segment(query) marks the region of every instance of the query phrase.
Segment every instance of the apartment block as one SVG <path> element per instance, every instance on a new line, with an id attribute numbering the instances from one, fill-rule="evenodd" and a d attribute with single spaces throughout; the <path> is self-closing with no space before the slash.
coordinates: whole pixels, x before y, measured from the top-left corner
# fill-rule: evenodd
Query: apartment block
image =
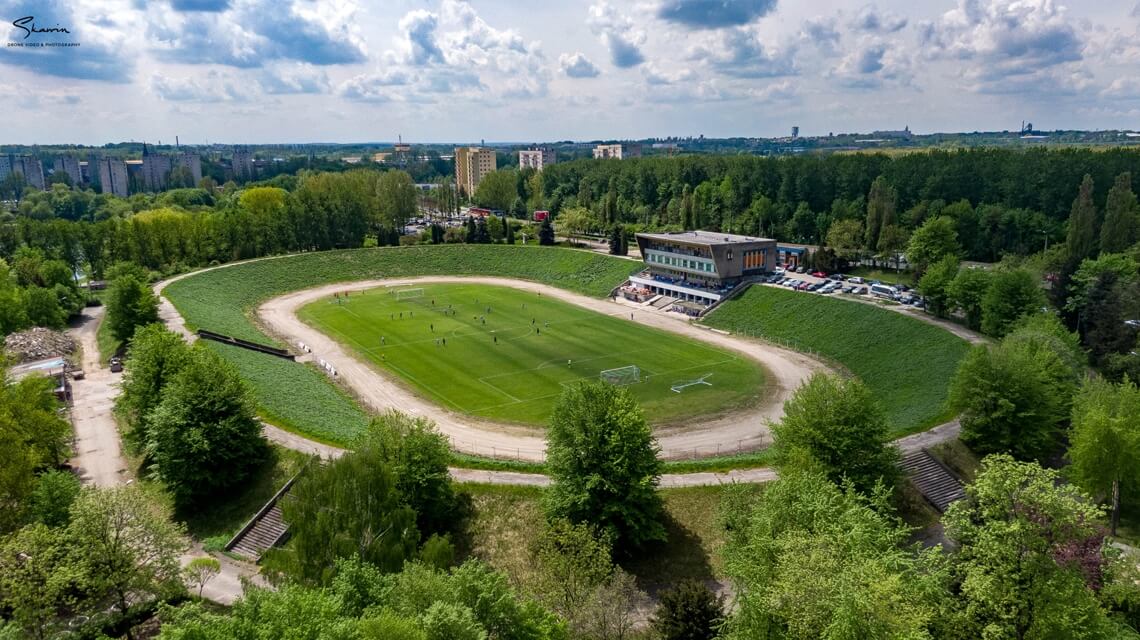
<path id="1" fill-rule="evenodd" d="M 71 156 L 63 156 L 55 159 L 53 168 L 55 173 L 63 173 L 69 176 L 72 185 L 77 186 L 83 181 L 81 172 L 79 159 Z"/>
<path id="2" fill-rule="evenodd" d="M 496 170 L 496 155 L 493 149 L 477 147 L 458 147 L 455 151 L 456 186 L 469 196 L 473 194 L 483 178 L 490 173 Z"/>
<path id="3" fill-rule="evenodd" d="M 101 193 L 110 194 L 124 198 L 128 196 L 129 175 L 126 163 L 120 159 L 104 157 L 98 159 L 97 164 Z"/>
<path id="4" fill-rule="evenodd" d="M 554 150 L 550 148 L 536 148 L 519 151 L 519 169 L 532 168 L 538 171 L 542 171 L 545 166 L 556 163 L 556 154 Z"/>
<path id="5" fill-rule="evenodd" d="M 642 149 L 640 144 L 602 144 L 594 146 L 593 153 L 594 159 L 623 159 L 637 157 L 641 157 L 642 153 Z"/>

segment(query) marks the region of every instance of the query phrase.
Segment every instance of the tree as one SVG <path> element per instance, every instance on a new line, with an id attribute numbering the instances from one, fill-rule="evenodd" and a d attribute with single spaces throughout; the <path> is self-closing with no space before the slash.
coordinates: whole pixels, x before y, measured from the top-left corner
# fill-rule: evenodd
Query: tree
<path id="1" fill-rule="evenodd" d="M 898 225 L 888 225 L 883 227 L 880 233 L 878 243 L 876 247 L 878 254 L 887 258 L 889 262 L 894 262 L 896 269 L 899 269 L 899 259 L 902 252 L 906 249 L 909 235 L 905 229 Z"/>
<path id="2" fill-rule="evenodd" d="M 719 628 L 724 620 L 724 605 L 723 598 L 715 594 L 703 583 L 689 578 L 660 594 L 658 606 L 651 620 L 651 626 L 661 640 L 712 640 L 717 637 Z"/>
<path id="3" fill-rule="evenodd" d="M 587 208 L 581 207 L 574 207 L 563 210 L 559 215 L 559 224 L 566 234 L 572 238 L 590 230 L 594 223 L 593 217 Z"/>
<path id="4" fill-rule="evenodd" d="M 870 390 L 860 380 L 821 373 L 817 373 L 797 390 L 785 404 L 783 419 L 771 426 L 780 467 L 784 469 L 807 466 L 820 471 L 837 484 L 847 480 L 859 491 L 869 493 L 880 482 L 889 487 L 893 486 L 898 476 L 898 450 L 889 444 L 889 430 L 883 413 Z"/>
<path id="5" fill-rule="evenodd" d="M 123 276 L 113 281 L 109 288 L 107 303 L 107 321 L 115 339 L 121 342 L 129 342 L 138 327 L 158 322 L 158 299 L 147 284 L 133 276 Z"/>
<path id="6" fill-rule="evenodd" d="M 623 551 L 640 547 L 646 543 L 664 539 L 665 533 L 661 520 L 662 506 L 655 487 L 663 465 L 656 455 L 658 450 L 642 411 L 628 390 L 600 382 L 583 382 L 566 388 L 555 405 L 547 435 L 547 463 L 553 483 L 545 497 L 547 512 L 552 518 L 566 518 L 574 523 L 589 522 L 611 537 L 617 547 Z"/>
<path id="7" fill-rule="evenodd" d="M 897 206 L 898 194 L 896 190 L 888 184 L 884 176 L 880 175 L 872 183 L 867 200 L 867 222 L 865 226 L 865 246 L 878 249 L 881 229 L 895 224 L 895 211 Z"/>
<path id="8" fill-rule="evenodd" d="M 122 385 L 122 392 L 116 400 L 116 409 L 131 429 L 126 433 L 132 442 L 141 449 L 145 447 L 149 440 L 146 418 L 161 402 L 163 390 L 185 365 L 190 358 L 190 348 L 179 335 L 166 329 L 163 325 L 155 323 L 141 327 L 135 332 Z"/>
<path id="9" fill-rule="evenodd" d="M 234 367 L 214 352 L 203 348 L 192 349 L 186 362 L 162 390 L 162 400 L 145 418 L 148 437 L 146 448 L 155 475 L 162 480 L 180 507 L 192 506 L 202 499 L 242 484 L 252 471 L 265 460 L 268 450 L 249 390 Z"/>
<path id="10" fill-rule="evenodd" d="M 61 531 L 52 529 L 42 524 L 35 524 L 23 528 L 8 537 L 0 538 L 0 605 L 10 612 L 10 617 L 29 637 L 41 640 L 55 636 L 54 629 L 64 609 L 74 604 L 77 584 L 82 580 L 72 560 L 68 542 Z"/>
<path id="11" fill-rule="evenodd" d="M 71 424 L 59 414 L 60 404 L 54 394 L 55 383 L 50 379 L 42 376 L 30 376 L 18 382 L 10 382 L 0 369 L 0 442 L 5 443 L 0 448 L 0 533 L 13 530 L 24 522 L 29 500 L 37 490 L 36 472 L 42 469 L 59 465 L 66 459 L 71 432 Z"/>
<path id="12" fill-rule="evenodd" d="M 542 220 L 538 236 L 539 236 L 539 244 L 543 246 L 551 246 L 555 245 L 555 231 L 548 216 Z"/>
<path id="13" fill-rule="evenodd" d="M 924 638 L 938 625 L 940 614 L 946 607 L 943 584 L 948 582 L 937 549 L 917 553 L 905 548 L 910 531 L 890 515 L 889 496 L 881 490 L 869 497 L 848 488 L 839 488 L 820 473 L 793 471 L 766 486 L 762 500 L 749 499 L 743 488 L 730 495 L 723 511 L 726 519 L 725 570 L 736 586 L 736 610 L 723 627 L 720 637 L 735 640 L 774 637 L 799 640 L 826 638 Z"/>
<path id="14" fill-rule="evenodd" d="M 983 303 L 991 282 L 991 275 L 988 270 L 977 268 L 960 269 L 948 287 L 949 305 L 959 308 L 964 314 L 967 327 L 976 331 L 981 329 L 983 313 Z"/>
<path id="15" fill-rule="evenodd" d="M 953 503 L 944 516 L 947 535 L 960 545 L 954 568 L 959 577 L 960 634 L 965 637 L 1045 639 L 1050 638 L 1109 638 L 1111 626 L 1096 594 L 1103 586 L 1107 561 L 1101 511 L 1076 488 L 1060 481 L 1059 473 L 1031 463 L 1018 462 L 1006 455 L 987 456 L 974 483 L 966 488 L 966 498 Z"/>
<path id="16" fill-rule="evenodd" d="M 1019 459 L 1040 459 L 1050 454 L 1056 445 L 1062 424 L 1067 417 L 1068 399 L 1064 395 L 1073 393 L 1065 384 L 1050 375 L 1059 356 L 1022 343 L 1004 343 L 997 347 L 975 346 L 962 361 L 951 384 L 950 405 L 960 416 L 962 427 L 962 441 L 981 454 L 1009 452 Z"/>
<path id="17" fill-rule="evenodd" d="M 365 435 L 357 442 L 354 449 L 369 459 L 379 460 L 389 465 L 396 480 L 396 488 L 406 504 L 417 512 L 417 526 L 422 534 L 445 533 L 456 528 L 461 522 L 461 511 L 448 468 L 451 458 L 451 450 L 447 439 L 435 429 L 434 423 L 422 417 L 414 417 L 392 410 L 373 419 Z"/>
<path id="18" fill-rule="evenodd" d="M 918 289 L 925 299 L 927 309 L 939 317 L 947 317 L 953 307 L 952 302 L 951 286 L 958 274 L 959 268 L 959 259 L 953 255 L 947 255 L 929 267 L 922 276 L 919 281 Z"/>
<path id="19" fill-rule="evenodd" d="M 906 249 L 907 260 L 910 265 L 920 273 L 925 271 L 927 267 L 947 256 L 957 257 L 960 253 L 961 249 L 958 243 L 954 220 L 946 216 L 927 219 L 914 233 Z"/>
<path id="20" fill-rule="evenodd" d="M 1093 198 L 1093 180 L 1091 176 L 1086 174 L 1083 179 L 1077 196 L 1072 203 L 1066 243 L 1071 261 L 1076 264 L 1087 258 L 1095 257 L 1098 251 L 1097 247 L 1099 235 L 1097 224 L 1098 215 Z"/>
<path id="21" fill-rule="evenodd" d="M 517 185 L 517 172 L 511 169 L 504 169 L 492 172 L 484 176 L 480 181 L 473 195 L 473 201 L 481 206 L 506 212 L 510 210 L 515 200 L 518 196 Z"/>
<path id="22" fill-rule="evenodd" d="M 1140 238 L 1140 211 L 1138 211 L 1137 198 L 1132 189 L 1130 172 L 1123 172 L 1116 177 L 1114 185 L 1107 194 L 1104 222 L 1101 231 L 1099 248 L 1102 253 L 1121 252 L 1133 246 Z"/>
<path id="23" fill-rule="evenodd" d="M 509 245 L 513 245 L 516 243 L 514 227 L 514 223 L 511 221 L 506 219 L 504 220 L 505 228 L 505 243 Z"/>
<path id="24" fill-rule="evenodd" d="M 31 286 L 24 289 L 23 308 L 31 325 L 35 326 L 59 329 L 65 327 L 67 315 L 59 302 L 59 298 L 52 290 L 37 286 Z"/>
<path id="25" fill-rule="evenodd" d="M 1045 306 L 1046 302 L 1044 294 L 1032 274 L 1024 270 L 1000 271 L 992 276 L 990 284 L 982 300 L 982 318 L 981 327 L 984 333 L 999 338 L 1005 335 L 1020 318 L 1026 315 L 1040 312 Z"/>
<path id="26" fill-rule="evenodd" d="M 550 607 L 568 617 L 573 616 L 585 607 L 591 593 L 611 576 L 613 571 L 612 550 L 609 540 L 605 535 L 600 535 L 588 524 L 574 524 L 564 519 L 557 519 L 548 523 L 547 527 L 534 538 L 530 550 L 531 564 L 538 568 L 537 576 L 531 588 Z"/>
<path id="27" fill-rule="evenodd" d="M 379 207 L 379 224 L 399 230 L 403 230 L 409 219 L 415 216 L 417 209 L 417 201 L 418 191 L 413 180 L 407 172 L 394 170 L 382 173 L 377 182 L 377 199 Z"/>
<path id="28" fill-rule="evenodd" d="M 396 572 L 415 554 L 420 538 L 416 525 L 416 512 L 404 503 L 390 464 L 383 461 L 379 448 L 368 448 L 358 452 L 351 452 L 322 466 L 310 467 L 296 483 L 282 506 L 283 519 L 290 525 L 291 542 L 286 548 L 270 550 L 263 562 L 269 570 L 282 572 L 307 585 L 328 585 L 336 575 L 336 559 L 357 558 L 385 572 Z"/>
<path id="29" fill-rule="evenodd" d="M 626 242 L 624 226 L 616 224 L 611 227 L 609 239 L 609 251 L 611 255 L 626 255 L 628 248 Z"/>
<path id="30" fill-rule="evenodd" d="M 1129 379 L 1116 386 L 1100 378 L 1089 378 L 1073 403 L 1072 427 L 1068 457 L 1072 462 L 1071 475 L 1080 487 L 1096 497 L 1110 496 L 1111 510 L 1111 535 L 1115 536 L 1119 520 L 1122 487 L 1133 489 L 1140 478 L 1140 467 L 1135 463 L 1140 452 L 1140 389 Z"/>
<path id="31" fill-rule="evenodd" d="M 851 219 L 844 219 L 833 222 L 826 235 L 826 244 L 833 248 L 840 257 L 847 261 L 853 261 L 858 259 L 864 247 L 863 240 L 864 235 L 862 225 L 859 220 Z"/>
<path id="32" fill-rule="evenodd" d="M 96 594 L 104 594 L 113 599 L 120 612 L 127 612 L 132 601 L 137 602 L 147 597 L 162 598 L 184 592 L 178 558 L 186 543 L 182 527 L 173 523 L 170 511 L 149 498 L 137 484 L 109 489 L 85 489 L 73 504 L 71 521 L 67 528 L 68 536 L 77 551 L 74 562 Z"/>
<path id="33" fill-rule="evenodd" d="M 51 470 L 38 475 L 36 488 L 31 497 L 30 511 L 34 520 L 50 527 L 63 527 L 70 521 L 70 508 L 82 488 L 81 483 L 73 472 L 61 470 Z"/>
<path id="34" fill-rule="evenodd" d="M 206 584 L 219 574 L 221 569 L 221 565 L 219 561 L 212 557 L 197 557 L 190 561 L 183 570 L 184 578 L 191 586 L 196 587 L 198 598 L 201 598 Z"/>

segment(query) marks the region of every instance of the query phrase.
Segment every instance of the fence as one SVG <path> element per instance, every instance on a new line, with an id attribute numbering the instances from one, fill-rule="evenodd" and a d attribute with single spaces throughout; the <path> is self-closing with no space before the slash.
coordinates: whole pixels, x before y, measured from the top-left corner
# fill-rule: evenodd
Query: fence
<path id="1" fill-rule="evenodd" d="M 682 460 L 692 460 L 749 453 L 765 448 L 771 444 L 769 438 L 760 437 L 749 439 L 740 439 L 730 442 L 683 448 L 663 448 L 659 453 L 660 458 L 671 461 Z M 537 462 L 545 458 L 545 450 L 520 448 L 508 448 L 485 445 L 453 436 L 448 438 L 452 449 L 458 453 L 496 460 L 518 462 Z"/>
<path id="2" fill-rule="evenodd" d="M 290 360 L 295 360 L 296 356 L 284 349 L 245 340 L 206 330 L 197 330 L 198 338 L 216 341 L 221 343 L 228 344 Z"/>

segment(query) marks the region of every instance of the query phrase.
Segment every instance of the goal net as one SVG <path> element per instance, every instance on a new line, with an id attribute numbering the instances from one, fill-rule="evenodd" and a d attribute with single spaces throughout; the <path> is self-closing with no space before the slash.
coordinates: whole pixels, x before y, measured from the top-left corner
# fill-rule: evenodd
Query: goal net
<path id="1" fill-rule="evenodd" d="M 635 365 L 600 371 L 600 379 L 605 382 L 616 385 L 625 385 L 637 383 L 641 381 L 640 369 Z"/>
<path id="2" fill-rule="evenodd" d="M 421 297 L 424 297 L 424 288 L 411 288 L 409 289 L 396 290 L 396 300 L 402 300 Z"/>

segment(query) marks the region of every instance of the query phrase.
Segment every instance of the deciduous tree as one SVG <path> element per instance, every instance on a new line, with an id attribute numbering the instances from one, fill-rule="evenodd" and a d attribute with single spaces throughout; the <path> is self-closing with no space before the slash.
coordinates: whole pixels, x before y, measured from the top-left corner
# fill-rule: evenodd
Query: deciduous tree
<path id="1" fill-rule="evenodd" d="M 1107 194 L 1105 217 L 1100 236 L 1100 252 L 1105 253 L 1121 252 L 1133 246 L 1140 238 L 1140 212 L 1138 208 L 1136 196 L 1132 189 L 1130 172 L 1123 172 L 1116 177 L 1114 184 Z"/>
<path id="2" fill-rule="evenodd" d="M 656 492 L 656 483 L 661 471 L 661 463 L 657 456 L 658 450 L 642 411 L 628 390 L 600 382 L 582 382 L 566 388 L 555 405 L 547 435 L 547 462 L 553 483 L 545 497 L 547 510 L 551 517 L 566 518 L 575 523 L 590 523 L 610 535 L 618 548 L 624 551 L 664 538 L 661 501 Z"/>
<path id="3" fill-rule="evenodd" d="M 1140 478 L 1140 415 L 1140 390 L 1130 379 L 1116 385 L 1099 378 L 1089 378 L 1073 403 L 1072 431 L 1070 437 L 1069 455 L 1073 479 L 1084 489 L 1096 497 L 1109 497 L 1111 506 L 1111 535 L 1115 536 L 1119 520 L 1122 488 L 1135 489 Z"/>
<path id="4" fill-rule="evenodd" d="M 106 304 L 107 312 L 106 320 L 109 324 L 113 336 L 120 342 L 129 342 L 137 328 L 158 321 L 158 299 L 145 281 L 141 281 L 129 275 L 118 278 L 111 283 Z"/>
<path id="5" fill-rule="evenodd" d="M 805 466 L 822 471 L 832 482 L 850 481 L 857 490 L 869 493 L 878 482 L 892 487 L 898 475 L 898 450 L 889 445 L 889 430 L 883 413 L 869 389 L 857 379 L 818 373 L 798 389 L 785 404 L 783 418 L 771 427 L 782 470 Z"/>
<path id="6" fill-rule="evenodd" d="M 1019 319 L 1026 315 L 1040 312 L 1045 308 L 1046 302 L 1045 295 L 1031 272 L 1020 270 L 1000 271 L 994 274 L 982 300 L 982 318 L 981 327 L 984 333 L 999 338 L 1005 335 Z"/>

